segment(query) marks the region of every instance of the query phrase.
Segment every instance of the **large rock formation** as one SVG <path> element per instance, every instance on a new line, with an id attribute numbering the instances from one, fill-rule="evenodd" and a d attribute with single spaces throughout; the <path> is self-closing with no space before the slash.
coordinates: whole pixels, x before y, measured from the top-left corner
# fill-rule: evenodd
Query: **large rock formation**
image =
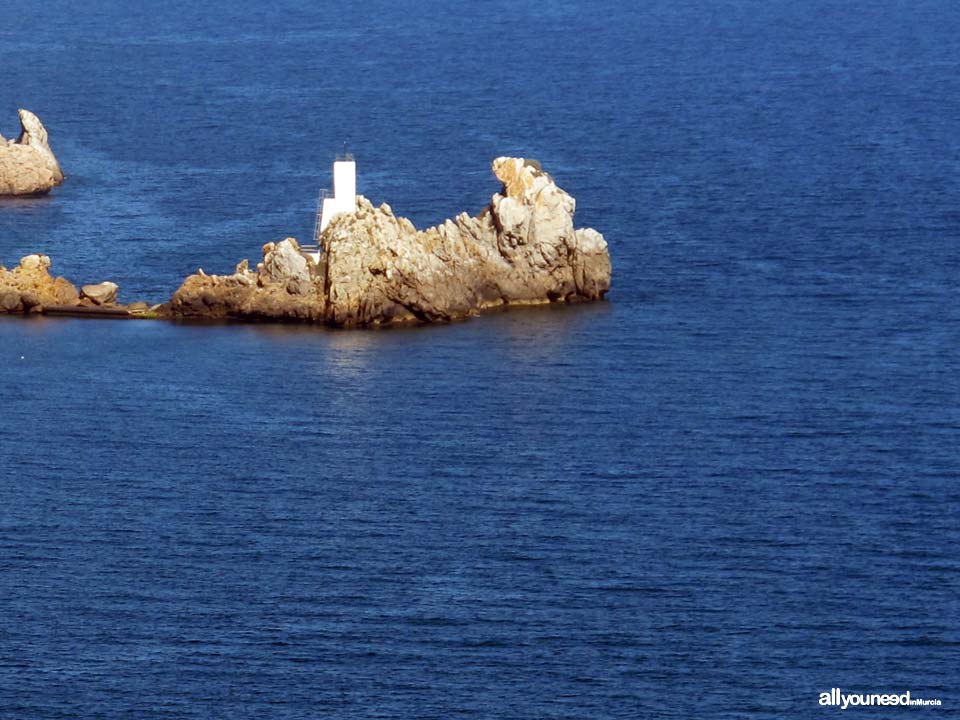
<path id="1" fill-rule="evenodd" d="M 49 145 L 47 132 L 40 120 L 32 113 L 20 108 L 21 133 L 17 140 L 4 140 L 0 135 L 0 195 L 29 195 L 46 193 L 64 181 L 64 175 Z"/>
<path id="2" fill-rule="evenodd" d="M 187 278 L 169 305 L 173 315 L 191 317 L 233 317 L 320 320 L 336 326 L 367 326 L 399 321 L 444 321 L 471 315 L 489 307 L 601 299 L 609 288 L 611 267 L 606 242 L 594 229 L 573 229 L 575 202 L 535 162 L 517 158 L 499 158 L 493 162 L 493 172 L 502 183 L 502 190 L 493 196 L 489 207 L 473 218 L 463 213 L 439 226 L 418 232 L 408 219 L 396 217 L 386 203 L 378 207 L 359 196 L 357 212 L 335 217 L 321 236 L 322 252 L 317 264 L 301 255 L 294 239 L 264 246 L 264 259 L 254 274 L 243 265 L 230 276 L 209 276 L 201 272 Z"/>
<path id="3" fill-rule="evenodd" d="M 51 276 L 49 270 L 51 262 L 47 255 L 32 254 L 21 259 L 18 266 L 12 270 L 7 270 L 0 265 L 0 313 L 33 311 L 38 312 L 48 306 L 72 306 L 79 304 L 79 295 L 75 286 L 64 278 Z"/>

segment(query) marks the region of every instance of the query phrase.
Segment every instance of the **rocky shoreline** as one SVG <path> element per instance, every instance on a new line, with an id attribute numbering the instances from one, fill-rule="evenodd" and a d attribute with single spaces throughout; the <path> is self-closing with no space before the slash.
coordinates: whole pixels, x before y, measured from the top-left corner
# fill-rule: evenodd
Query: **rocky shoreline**
<path id="1" fill-rule="evenodd" d="M 358 195 L 356 212 L 337 215 L 320 236 L 321 250 L 316 256 L 303 251 L 294 237 L 265 245 L 255 270 L 243 259 L 231 275 L 208 275 L 201 270 L 186 278 L 167 303 L 152 305 L 142 302 L 118 305 L 116 284 L 110 282 L 77 287 L 64 278 L 50 275 L 51 258 L 38 254 L 25 256 L 12 271 L 0 267 L 0 313 L 35 313 L 171 319 L 226 319 L 320 323 L 337 327 L 368 327 L 411 322 L 443 322 L 469 317 L 491 308 L 552 303 L 570 303 L 601 300 L 610 287 L 611 263 L 604 236 L 592 229 L 574 229 L 575 200 L 532 160 L 502 157 L 493 161 L 493 172 L 503 185 L 483 211 L 471 218 L 465 212 L 437 226 L 419 232 L 408 219 L 395 216 L 388 204 L 377 206 Z"/>
<path id="2" fill-rule="evenodd" d="M 104 282 L 77 287 L 64 277 L 54 277 L 50 272 L 52 262 L 48 255 L 32 254 L 21 258 L 17 267 L 10 270 L 0 265 L 0 314 L 63 314 L 144 317 L 167 317 L 163 305 L 150 306 L 147 302 L 136 302 L 126 305 L 115 302 L 119 288 L 114 282 Z"/>

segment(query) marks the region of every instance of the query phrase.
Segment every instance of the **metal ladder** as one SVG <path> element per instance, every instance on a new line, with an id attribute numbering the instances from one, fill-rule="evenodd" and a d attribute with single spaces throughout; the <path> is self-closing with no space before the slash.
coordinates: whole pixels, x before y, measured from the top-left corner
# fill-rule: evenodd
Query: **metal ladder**
<path id="1" fill-rule="evenodd" d="M 323 201 L 331 195 L 329 189 L 320 189 L 318 196 L 315 217 L 315 221 L 312 239 L 312 244 L 305 244 L 300 246 L 301 250 L 306 253 L 314 254 L 319 253 L 320 243 L 320 227 L 322 216 Z"/>

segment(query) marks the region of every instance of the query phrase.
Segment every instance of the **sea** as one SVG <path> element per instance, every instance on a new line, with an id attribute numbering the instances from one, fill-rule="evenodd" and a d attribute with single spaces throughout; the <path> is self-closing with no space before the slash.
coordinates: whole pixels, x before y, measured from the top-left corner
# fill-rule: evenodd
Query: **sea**
<path id="1" fill-rule="evenodd" d="M 603 232 L 613 261 L 612 287 L 604 303 L 497 312 L 454 324 L 357 332 L 302 325 L 210 324 L 6 317 L 0 320 L 0 719 L 506 719 L 903 717 L 917 708 L 821 706 L 821 693 L 884 693 L 939 700 L 929 717 L 960 718 L 960 7 L 954 0 L 482 0 L 203 0 L 48 0 L 5 5 L 0 33 L 0 133 L 15 138 L 20 106 L 38 113 L 68 179 L 47 197 L 0 201 L 0 264 L 40 251 L 74 283 L 118 282 L 121 302 L 162 302 L 196 269 L 225 274 L 272 240 L 312 237 L 319 189 L 330 186 L 334 156 L 347 151 L 357 159 L 359 192 L 425 228 L 461 211 L 478 212 L 499 188 L 489 166 L 501 154 L 536 158 L 577 201 L 576 224 Z"/>

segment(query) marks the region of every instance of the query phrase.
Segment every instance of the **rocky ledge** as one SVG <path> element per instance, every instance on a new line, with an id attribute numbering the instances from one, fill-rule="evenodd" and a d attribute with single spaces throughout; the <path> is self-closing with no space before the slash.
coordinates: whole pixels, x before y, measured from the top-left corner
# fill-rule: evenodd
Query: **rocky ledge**
<path id="1" fill-rule="evenodd" d="M 325 318 L 324 277 L 311 257 L 303 253 L 295 239 L 288 238 L 278 243 L 268 243 L 262 247 L 263 261 L 258 264 L 256 272 L 250 271 L 248 260 L 243 260 L 232 275 L 208 275 L 201 270 L 187 278 L 173 296 L 168 311 L 173 317 L 196 318 L 238 318 L 256 320 L 282 320 L 322 322 Z"/>
<path id="2" fill-rule="evenodd" d="M 17 140 L 5 140 L 0 134 L 0 196 L 36 195 L 46 193 L 64 181 L 64 175 L 49 145 L 47 131 L 38 118 L 32 113 L 20 108 L 19 113 L 21 132 Z"/>
<path id="3" fill-rule="evenodd" d="M 493 172 L 503 185 L 486 209 L 473 218 L 464 213 L 437 226 L 419 232 L 408 219 L 395 216 L 388 204 L 375 207 L 361 195 L 356 213 L 337 215 L 322 234 L 318 261 L 303 253 L 293 238 L 265 245 L 256 272 L 250 271 L 248 261 L 242 261 L 233 274 L 220 277 L 199 272 L 187 278 L 171 299 L 168 310 L 173 317 L 306 320 L 347 327 L 370 326 L 407 321 L 440 322 L 466 317 L 492 307 L 600 300 L 610 287 L 611 266 L 606 241 L 593 229 L 574 229 L 575 202 L 535 161 L 503 157 L 494 160 Z"/>
<path id="4" fill-rule="evenodd" d="M 0 314 L 11 313 L 32 313 L 122 316 L 143 316 L 164 317 L 164 306 L 151 307 L 143 301 L 121 306 L 116 300 L 119 287 L 111 281 L 85 285 L 79 290 L 65 278 L 52 276 L 50 272 L 51 260 L 47 255 L 33 254 L 21 258 L 17 267 L 9 270 L 0 265 Z"/>

